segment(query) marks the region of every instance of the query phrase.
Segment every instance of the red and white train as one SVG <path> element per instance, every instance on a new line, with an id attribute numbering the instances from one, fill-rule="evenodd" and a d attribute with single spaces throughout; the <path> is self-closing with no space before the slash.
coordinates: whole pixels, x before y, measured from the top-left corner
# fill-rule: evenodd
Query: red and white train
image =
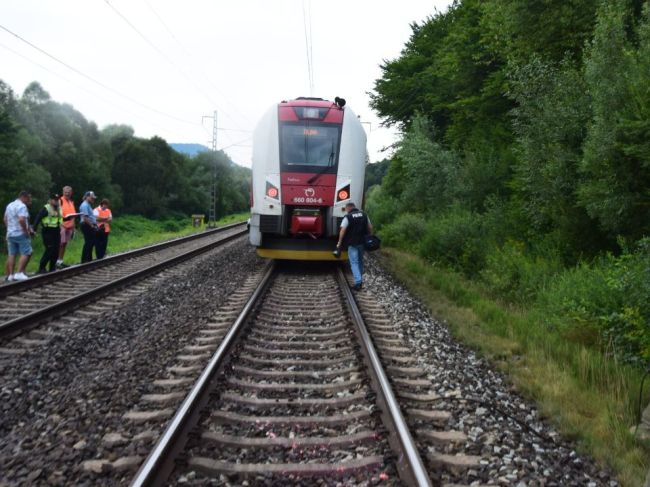
<path id="1" fill-rule="evenodd" d="M 337 98 L 333 102 L 317 98 L 299 98 L 279 103 L 268 110 L 256 127 L 253 138 L 250 240 L 260 256 L 278 259 L 307 260 L 332 260 L 340 224 L 345 212 L 345 206 L 350 200 L 361 206 L 363 195 L 365 168 L 367 159 L 366 134 L 357 116 L 345 104 L 345 100 Z M 348 258 L 345 252 L 341 257 Z"/>

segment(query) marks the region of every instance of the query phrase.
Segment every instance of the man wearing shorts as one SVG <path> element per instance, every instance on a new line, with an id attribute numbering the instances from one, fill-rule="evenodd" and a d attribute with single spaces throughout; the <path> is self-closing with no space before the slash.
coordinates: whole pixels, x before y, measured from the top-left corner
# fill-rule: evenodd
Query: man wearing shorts
<path id="1" fill-rule="evenodd" d="M 29 214 L 27 206 L 31 204 L 31 194 L 27 191 L 21 191 L 17 199 L 7 206 L 4 215 L 4 223 L 7 229 L 7 238 L 8 256 L 5 268 L 5 281 L 21 281 L 29 278 L 24 272 L 32 254 L 31 237 L 34 233 L 29 224 Z M 14 273 L 14 268 L 16 256 L 19 255 L 18 268 L 18 272 Z"/>
<path id="2" fill-rule="evenodd" d="M 64 263 L 64 257 L 67 244 L 73 237 L 75 229 L 75 217 L 65 219 L 70 215 L 76 214 L 75 206 L 72 197 L 73 192 L 71 186 L 64 186 L 62 192 L 63 195 L 60 200 L 60 204 L 63 220 L 61 227 L 60 245 L 59 249 L 58 258 L 56 262 L 56 267 L 59 268 L 67 267 Z"/>

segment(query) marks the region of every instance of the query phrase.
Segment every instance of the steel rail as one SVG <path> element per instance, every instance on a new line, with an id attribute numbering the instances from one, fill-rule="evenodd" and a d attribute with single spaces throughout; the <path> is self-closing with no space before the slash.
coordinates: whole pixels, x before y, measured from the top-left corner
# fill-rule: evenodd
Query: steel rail
<path id="1" fill-rule="evenodd" d="M 374 383 L 382 411 L 382 418 L 389 428 L 389 441 L 399 453 L 397 468 L 401 478 L 407 485 L 430 487 L 432 484 L 402 413 L 391 386 L 371 339 L 359 309 L 342 270 L 339 265 L 337 272 L 338 281 L 359 336 L 363 354 L 367 358 L 371 379 Z"/>
<path id="2" fill-rule="evenodd" d="M 217 234 L 229 229 L 244 225 L 245 222 L 239 222 L 214 229 L 154 244 L 129 251 L 109 256 L 103 259 L 95 260 L 87 263 L 75 265 L 49 273 L 33 276 L 26 280 L 0 285 L 0 299 L 1 299 L 20 292 L 54 282 L 58 282 L 63 279 L 87 272 L 91 270 L 104 267 L 110 265 L 142 255 L 178 245 L 194 240 Z"/>
<path id="3" fill-rule="evenodd" d="M 120 278 L 77 295 L 0 324 L 0 339 L 25 330 L 45 319 L 50 319 L 61 315 L 117 288 L 131 284 L 143 278 L 203 253 L 226 243 L 245 234 L 245 230 L 234 234 L 171 258 L 127 275 Z"/>
<path id="4" fill-rule="evenodd" d="M 226 335 L 199 378 L 186 397 L 159 440 L 136 474 L 130 485 L 136 487 L 159 485 L 165 484 L 169 475 L 175 466 L 174 458 L 184 447 L 191 430 L 197 426 L 201 409 L 205 407 L 209 399 L 211 383 L 222 369 L 231 350 L 245 323 L 269 284 L 274 271 L 274 263 L 271 261 L 259 285 Z"/>

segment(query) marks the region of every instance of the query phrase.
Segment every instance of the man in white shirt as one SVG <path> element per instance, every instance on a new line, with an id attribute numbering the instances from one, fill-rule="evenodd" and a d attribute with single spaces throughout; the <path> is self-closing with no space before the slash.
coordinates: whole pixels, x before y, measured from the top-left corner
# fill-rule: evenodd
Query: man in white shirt
<path id="1" fill-rule="evenodd" d="M 28 191 L 21 191 L 17 199 L 7 206 L 4 215 L 4 223 L 7 229 L 7 237 L 8 257 L 6 261 L 5 272 L 5 281 L 21 281 L 29 278 L 24 272 L 32 254 L 31 237 L 34 233 L 29 223 L 29 213 L 26 205 L 31 205 L 32 200 L 31 195 Z M 13 274 L 16 254 L 20 256 L 18 263 L 18 272 Z"/>

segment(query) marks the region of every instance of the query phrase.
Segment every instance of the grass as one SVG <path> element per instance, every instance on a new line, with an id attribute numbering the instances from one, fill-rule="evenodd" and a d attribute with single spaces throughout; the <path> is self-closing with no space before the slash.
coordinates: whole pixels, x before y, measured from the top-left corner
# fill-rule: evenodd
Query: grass
<path id="1" fill-rule="evenodd" d="M 117 217 L 111 225 L 111 231 L 108 243 L 107 255 L 119 253 L 135 249 L 163 241 L 203 231 L 203 229 L 193 227 L 189 218 L 185 221 L 171 220 L 155 221 L 140 216 L 129 215 Z M 77 229 L 74 239 L 69 243 L 66 249 L 65 262 L 71 264 L 80 262 L 83 239 L 81 231 Z M 43 246 L 39 231 L 32 241 L 33 253 L 27 268 L 27 273 L 35 273 L 38 269 L 40 259 L 43 254 Z M 249 216 L 248 212 L 226 216 L 218 221 L 217 225 L 221 226 L 246 220 Z M 0 263 L 3 275 L 6 258 L 6 243 L 3 243 L 3 251 L 0 257 Z"/>
<path id="2" fill-rule="evenodd" d="M 569 341 L 558 332 L 544 325 L 544 318 L 538 310 L 516 308 L 493 299 L 484 288 L 452 271 L 432 265 L 412 255 L 392 249 L 385 249 L 380 256 L 384 266 L 426 304 L 432 314 L 446 321 L 455 337 L 475 349 L 508 375 L 513 384 L 526 396 L 536 401 L 542 414 L 551 420 L 564 435 L 576 441 L 581 452 L 589 454 L 602 464 L 611 468 L 625 487 L 642 486 L 650 465 L 650 442 L 643 442 L 634 438 L 628 429 L 636 423 L 637 402 L 642 374 L 638 369 L 620 363 L 613 357 L 591 348 Z M 650 398 L 646 391 L 643 404 L 647 404 Z"/>

